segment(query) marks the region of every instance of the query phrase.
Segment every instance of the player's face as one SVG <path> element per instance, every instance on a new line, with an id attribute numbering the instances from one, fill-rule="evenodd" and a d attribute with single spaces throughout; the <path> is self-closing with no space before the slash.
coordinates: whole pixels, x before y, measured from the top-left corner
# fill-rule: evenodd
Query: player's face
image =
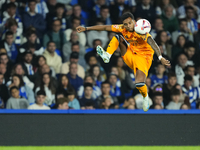
<path id="1" fill-rule="evenodd" d="M 123 22 L 124 27 L 127 31 L 132 32 L 134 31 L 135 21 L 129 17 L 130 18 L 125 19 Z"/>

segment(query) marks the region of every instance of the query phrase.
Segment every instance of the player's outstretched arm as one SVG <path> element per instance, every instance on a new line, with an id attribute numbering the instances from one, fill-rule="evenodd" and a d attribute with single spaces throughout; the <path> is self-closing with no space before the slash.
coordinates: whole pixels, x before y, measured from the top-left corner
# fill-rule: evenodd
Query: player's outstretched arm
<path id="1" fill-rule="evenodd" d="M 150 36 L 149 38 L 148 36 L 147 42 L 152 48 L 155 52 L 159 59 L 163 65 L 170 66 L 170 62 L 164 58 L 163 58 L 161 54 L 160 49 L 154 39 Z"/>
<path id="2" fill-rule="evenodd" d="M 91 30 L 102 31 L 112 31 L 112 26 L 110 25 L 95 25 L 97 26 L 92 26 L 88 27 L 78 26 L 76 29 L 78 33 L 85 31 Z"/>

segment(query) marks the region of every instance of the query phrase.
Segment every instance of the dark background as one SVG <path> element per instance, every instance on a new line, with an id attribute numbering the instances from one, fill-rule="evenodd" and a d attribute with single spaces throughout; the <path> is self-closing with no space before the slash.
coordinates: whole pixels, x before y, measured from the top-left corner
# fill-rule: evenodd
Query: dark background
<path id="1" fill-rule="evenodd" d="M 44 145 L 93 145 L 200 145 L 200 115 L 165 115 L 167 114 L 159 115 L 154 115 L 146 114 L 148 115 L 120 114 L 51 114 L 0 114 L 0 146 L 25 145 L 30 145 L 37 146 Z"/>

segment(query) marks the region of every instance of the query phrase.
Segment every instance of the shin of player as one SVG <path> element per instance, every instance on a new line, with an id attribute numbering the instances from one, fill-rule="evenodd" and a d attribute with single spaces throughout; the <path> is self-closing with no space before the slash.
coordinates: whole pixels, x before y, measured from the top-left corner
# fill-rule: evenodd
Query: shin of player
<path id="1" fill-rule="evenodd" d="M 149 107 L 148 93 L 146 84 L 143 82 L 138 82 L 140 83 L 136 83 L 136 87 L 139 91 L 143 97 L 143 109 L 144 111 L 148 111 Z"/>

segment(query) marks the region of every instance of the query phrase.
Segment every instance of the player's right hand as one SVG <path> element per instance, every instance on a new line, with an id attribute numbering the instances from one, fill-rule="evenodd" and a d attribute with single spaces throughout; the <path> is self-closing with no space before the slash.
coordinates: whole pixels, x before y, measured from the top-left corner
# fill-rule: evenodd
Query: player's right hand
<path id="1" fill-rule="evenodd" d="M 80 26 L 79 25 L 76 29 L 78 33 L 80 33 L 86 30 L 85 27 Z"/>
<path id="2" fill-rule="evenodd" d="M 167 60 L 163 57 L 162 56 L 161 60 L 160 60 L 163 65 L 170 67 L 171 65 L 169 60 Z"/>

